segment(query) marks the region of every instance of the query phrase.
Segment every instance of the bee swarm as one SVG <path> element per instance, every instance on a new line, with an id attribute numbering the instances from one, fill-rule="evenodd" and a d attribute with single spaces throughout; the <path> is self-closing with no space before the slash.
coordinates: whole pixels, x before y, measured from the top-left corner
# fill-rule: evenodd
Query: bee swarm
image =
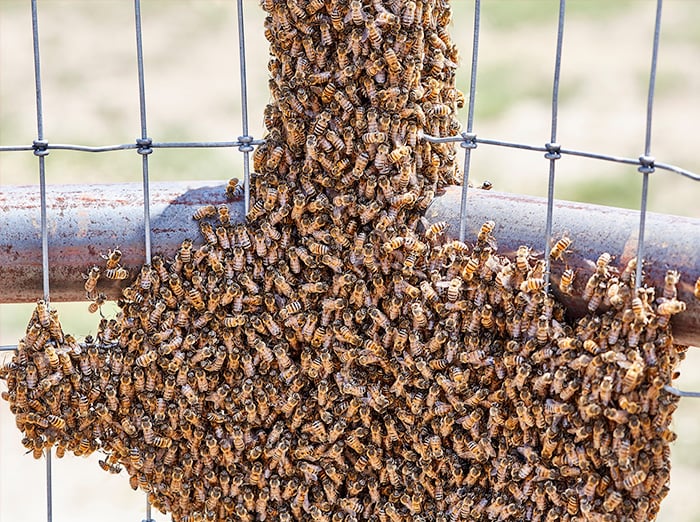
<path id="1" fill-rule="evenodd" d="M 484 223 L 473 245 L 446 239 L 446 223 L 432 223 L 419 233 L 420 218 L 436 193 L 456 180 L 454 147 L 419 141 L 419 132 L 448 136 L 460 129 L 454 114 L 462 99 L 453 85 L 457 54 L 447 32 L 450 5 L 440 1 L 265 1 L 266 35 L 271 42 L 270 87 L 273 99 L 266 109 L 267 142 L 256 150 L 251 209 L 246 225 L 230 223 L 227 206 L 206 206 L 196 212 L 204 244 L 185 240 L 173 259 L 156 255 L 124 292 L 117 319 L 102 319 L 97 337 L 81 343 L 62 331 L 56 312 L 40 301 L 14 358 L 0 373 L 25 446 L 37 457 L 54 445 L 58 456 L 105 451 L 101 467 L 114 473 L 125 467 L 133 487 L 147 491 L 152 504 L 177 520 L 623 520 L 651 520 L 668 489 L 670 421 L 678 399 L 664 391 L 685 351 L 673 343 L 668 318 L 685 307 L 674 292 L 678 277 L 670 275 L 659 300 L 650 287 L 634 291 L 634 261 L 618 270 L 603 253 L 584 291 L 591 314 L 572 325 L 544 285 L 544 263 L 523 246 L 512 260 L 497 254 L 493 222 Z M 109 276 L 121 275 L 118 254 L 107 258 Z M 100 273 L 90 271 L 87 293 L 94 294 Z M 553 257 L 562 258 L 571 240 L 556 243 Z"/>

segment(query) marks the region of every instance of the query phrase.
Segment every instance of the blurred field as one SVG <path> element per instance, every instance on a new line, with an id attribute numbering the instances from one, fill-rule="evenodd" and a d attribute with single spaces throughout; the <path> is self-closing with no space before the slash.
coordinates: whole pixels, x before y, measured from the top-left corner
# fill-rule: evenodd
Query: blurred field
<path id="1" fill-rule="evenodd" d="M 140 133 L 132 3 L 121 1 L 56 0 L 39 4 L 46 137 L 52 142 L 97 145 L 133 142 Z M 558 141 L 569 148 L 636 157 L 643 151 L 645 114 L 655 1 L 570 0 L 567 4 Z M 232 140 L 241 134 L 240 91 L 235 7 L 231 1 L 144 1 L 142 5 L 149 136 L 156 140 Z M 475 130 L 480 137 L 544 144 L 550 135 L 550 102 L 558 4 L 555 0 L 490 0 L 483 5 Z M 651 153 L 659 159 L 700 173 L 700 162 L 695 141 L 700 123 L 700 39 L 700 4 L 685 0 L 665 1 Z M 0 5 L 0 145 L 29 144 L 36 136 L 30 9 L 26 0 L 1 0 Z M 131 491 L 125 476 L 112 476 L 99 470 L 96 457 L 54 459 L 54 514 L 56 519 L 118 521 L 144 519 L 144 495 Z M 23 454 L 19 434 L 5 402 L 0 401 L 0 521 L 39 520 L 44 516 L 44 463 Z M 567 157 L 557 163 L 557 198 L 638 208 L 641 179 L 635 168 Z M 674 446 L 671 491 L 663 505 L 660 522 L 700 522 L 700 498 L 693 493 L 700 478 L 700 403 L 685 398 L 674 417 L 678 440 Z M 480 146 L 472 155 L 472 177 L 492 180 L 497 189 L 545 196 L 548 165 L 541 154 Z M 91 154 L 53 150 L 47 160 L 47 183 L 140 181 L 142 161 L 134 151 Z M 150 173 L 154 180 L 223 179 L 241 175 L 241 157 L 236 150 L 158 151 L 150 156 Z M 245 0 L 251 135 L 262 137 L 262 111 L 267 100 L 267 46 L 262 33 L 262 12 L 255 1 Z M 700 185 L 664 171 L 651 175 L 650 211 L 700 217 Z M 472 2 L 456 0 L 453 34 L 464 56 L 458 79 L 461 89 L 467 93 L 472 31 Z M 37 183 L 37 161 L 31 153 L 0 153 L 0 185 Z M 0 344 L 14 344 L 21 335 L 32 307 L 24 305 L 0 305 Z M 97 318 L 86 313 L 87 304 L 57 304 L 65 330 L 82 336 L 96 330 Z M 691 348 L 677 384 L 684 389 L 700 390 L 700 350 Z M 170 518 L 156 513 L 159 522 Z"/>

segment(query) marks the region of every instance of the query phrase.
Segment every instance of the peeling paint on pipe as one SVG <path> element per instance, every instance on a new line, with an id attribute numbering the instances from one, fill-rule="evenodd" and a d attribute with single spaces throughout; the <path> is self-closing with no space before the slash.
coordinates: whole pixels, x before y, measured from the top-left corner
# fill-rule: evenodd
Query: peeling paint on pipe
<path id="1" fill-rule="evenodd" d="M 107 184 L 103 185 L 49 185 L 47 193 L 51 300 L 56 301 L 85 301 L 82 275 L 94 264 L 101 264 L 99 256 L 119 246 L 123 254 L 122 264 L 133 276 L 145 260 L 141 184 Z M 42 295 L 40 208 L 37 187 L 5 187 L 0 195 L 0 303 L 32 302 Z M 693 295 L 693 283 L 700 274 L 700 219 L 648 213 L 645 252 L 645 282 L 661 288 L 667 268 L 680 270 L 679 298 L 687 303 L 687 311 L 673 318 L 674 334 L 678 343 L 700 345 L 700 303 Z M 574 241 L 565 263 L 576 271 L 575 291 L 579 294 L 593 270 L 598 254 L 611 252 L 617 265 L 623 265 L 636 254 L 638 211 L 561 201 L 556 201 L 554 211 L 554 238 L 567 233 Z M 184 238 L 199 239 L 197 223 L 190 217 L 199 206 L 229 203 L 232 223 L 244 220 L 243 200 L 226 201 L 224 181 L 151 183 L 152 252 L 172 255 Z M 471 190 L 468 197 L 467 224 L 467 241 L 473 240 L 483 222 L 490 219 L 496 222 L 495 236 L 502 254 L 512 254 L 521 245 L 526 244 L 543 253 L 546 210 L 546 199 L 491 191 Z M 448 232 L 455 236 L 459 230 L 460 187 L 452 187 L 429 207 L 425 217 L 431 222 L 444 220 L 452 224 Z M 118 298 L 121 287 L 127 284 L 101 278 L 98 288 L 112 299 Z M 557 295 L 567 306 L 572 317 L 581 316 L 586 305 L 579 299 Z M 554 291 L 564 268 L 563 263 L 553 263 L 552 276 Z"/>

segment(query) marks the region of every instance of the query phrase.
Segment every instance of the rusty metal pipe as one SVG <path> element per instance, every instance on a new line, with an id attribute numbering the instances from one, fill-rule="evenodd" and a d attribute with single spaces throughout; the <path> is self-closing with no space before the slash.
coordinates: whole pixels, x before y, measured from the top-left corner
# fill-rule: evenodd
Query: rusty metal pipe
<path id="1" fill-rule="evenodd" d="M 122 262 L 132 275 L 144 261 L 143 199 L 140 184 L 111 184 L 107 185 L 60 185 L 47 187 L 51 297 L 53 301 L 85 301 L 82 274 L 99 261 L 99 256 L 118 246 L 123 253 Z M 40 202 L 37 187 L 4 187 L 0 197 L 0 303 L 32 302 L 41 296 Z M 661 288 L 667 268 L 680 270 L 679 298 L 687 302 L 687 311 L 673 318 L 674 333 L 678 343 L 700 345 L 700 302 L 693 297 L 693 283 L 700 274 L 700 220 L 668 215 L 649 213 L 647 217 L 647 235 L 645 249 L 645 282 Z M 556 201 L 554 209 L 554 238 L 566 233 L 574 239 L 571 253 L 566 256 L 566 263 L 577 272 L 575 290 L 580 294 L 599 254 L 605 251 L 614 254 L 616 264 L 625 264 L 636 252 L 638 211 L 561 201 Z M 491 191 L 471 190 L 468 197 L 467 220 L 467 241 L 474 239 L 481 224 L 490 219 L 497 223 L 495 231 L 500 253 L 511 254 L 524 243 L 543 253 L 546 210 L 546 199 Z M 184 238 L 199 238 L 199 230 L 191 215 L 201 205 L 226 203 L 223 181 L 155 183 L 151 185 L 151 219 L 153 252 L 172 255 Z M 453 236 L 459 231 L 460 187 L 452 187 L 429 207 L 425 217 L 430 221 L 448 220 Z M 586 306 L 581 300 L 559 295 L 573 318 L 583 314 Z M 119 283 L 101 279 L 99 289 L 113 299 L 119 296 Z M 229 203 L 232 222 L 244 220 L 243 203 L 242 199 Z M 564 267 L 562 263 L 553 263 L 552 278 L 555 288 Z"/>
<path id="2" fill-rule="evenodd" d="M 687 311 L 672 318 L 674 337 L 679 344 L 700 346 L 700 301 L 693 296 L 693 286 L 700 273 L 700 220 L 684 217 L 647 212 L 645 238 L 644 283 L 662 289 L 667 269 L 677 269 L 681 274 L 677 297 L 687 303 Z M 553 238 L 558 239 L 565 233 L 573 239 L 571 252 L 565 256 L 566 265 L 575 270 L 574 295 L 581 295 L 589 276 L 594 272 L 596 260 L 601 253 L 607 252 L 614 256 L 613 264 L 622 267 L 636 255 L 639 219 L 639 212 L 626 209 L 555 200 L 553 215 Z M 494 233 L 501 254 L 512 256 L 520 245 L 529 245 L 541 256 L 545 249 L 546 199 L 516 194 L 477 190 L 470 190 L 467 214 L 467 241 L 474 240 L 482 223 L 488 219 L 496 222 Z M 451 187 L 444 196 L 436 199 L 425 214 L 428 221 L 446 220 L 451 224 L 450 231 L 459 230 L 459 187 Z M 582 299 L 561 294 L 557 287 L 565 264 L 553 261 L 551 279 L 554 292 L 567 307 L 570 318 L 582 317 L 586 312 L 586 304 Z"/>
<path id="3" fill-rule="evenodd" d="M 145 261 L 145 239 L 143 215 L 143 192 L 140 184 L 56 185 L 47 187 L 48 232 L 49 236 L 49 272 L 52 301 L 85 301 L 82 276 L 95 264 L 104 266 L 100 256 L 117 247 L 123 252 L 122 265 L 133 275 Z M 40 297 L 42 276 L 39 217 L 40 207 L 38 190 L 32 186 L 3 187 L 0 198 L 0 303 L 31 302 Z M 222 181 L 195 182 L 152 183 L 150 193 L 152 253 L 173 253 L 184 237 L 198 238 L 200 233 L 192 215 L 198 206 L 226 203 Z M 113 300 L 120 295 L 120 287 L 127 284 L 100 278 L 99 289 Z M 242 199 L 231 203 L 231 220 L 239 222 L 244 219 Z"/>

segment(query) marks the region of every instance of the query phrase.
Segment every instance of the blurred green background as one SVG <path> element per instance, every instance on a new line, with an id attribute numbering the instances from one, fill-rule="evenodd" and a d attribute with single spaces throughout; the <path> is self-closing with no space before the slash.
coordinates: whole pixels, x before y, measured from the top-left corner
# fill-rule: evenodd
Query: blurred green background
<path id="1" fill-rule="evenodd" d="M 133 5 L 125 0 L 48 0 L 38 3 L 45 135 L 51 142 L 99 145 L 133 142 L 140 134 Z M 648 0 L 568 0 L 561 77 L 558 141 L 566 147 L 637 158 L 643 151 L 647 89 L 656 1 Z M 148 134 L 156 141 L 232 140 L 241 134 L 240 84 L 235 3 L 230 1 L 146 0 L 142 1 Z M 549 141 L 552 79 L 559 2 L 554 0 L 486 0 L 483 5 L 474 130 L 478 136 L 539 145 Z M 651 153 L 660 160 L 700 172 L 696 141 L 700 117 L 700 2 L 667 0 L 664 5 Z M 0 145 L 30 144 L 36 135 L 30 8 L 27 0 L 0 0 Z M 102 473 L 93 457 L 54 459 L 54 515 L 59 519 L 116 521 L 144 519 L 144 495 L 130 490 L 126 477 Z M 0 520 L 40 520 L 44 515 L 44 463 L 25 455 L 6 403 L 0 400 Z M 642 181 L 635 168 L 567 156 L 557 163 L 556 198 L 638 209 Z M 700 403 L 684 398 L 673 420 L 679 438 L 673 447 L 671 489 L 658 521 L 700 522 L 700 497 L 693 493 L 700 478 Z M 545 196 L 549 164 L 541 154 L 481 145 L 472 155 L 472 179 L 492 181 L 497 190 Z M 141 181 L 141 159 L 134 151 L 93 154 L 53 150 L 46 162 L 47 183 Z M 242 160 L 237 150 L 157 150 L 149 159 L 151 178 L 157 181 L 241 177 Z M 257 0 L 245 0 L 250 134 L 262 137 L 262 111 L 267 100 L 267 45 L 262 32 L 263 15 Z M 649 210 L 700 218 L 700 184 L 660 170 L 651 176 Z M 452 33 L 463 57 L 458 77 L 459 87 L 467 94 L 473 23 L 473 1 L 455 0 Z M 38 183 L 37 161 L 31 152 L 0 153 L 0 185 Z M 14 344 L 22 334 L 32 306 L 0 304 L 0 344 Z M 81 335 L 95 332 L 98 318 L 87 313 L 87 303 L 56 303 L 65 330 Z M 700 350 L 692 349 L 682 367 L 678 387 L 700 390 Z M 154 514 L 159 522 L 170 517 Z"/>

